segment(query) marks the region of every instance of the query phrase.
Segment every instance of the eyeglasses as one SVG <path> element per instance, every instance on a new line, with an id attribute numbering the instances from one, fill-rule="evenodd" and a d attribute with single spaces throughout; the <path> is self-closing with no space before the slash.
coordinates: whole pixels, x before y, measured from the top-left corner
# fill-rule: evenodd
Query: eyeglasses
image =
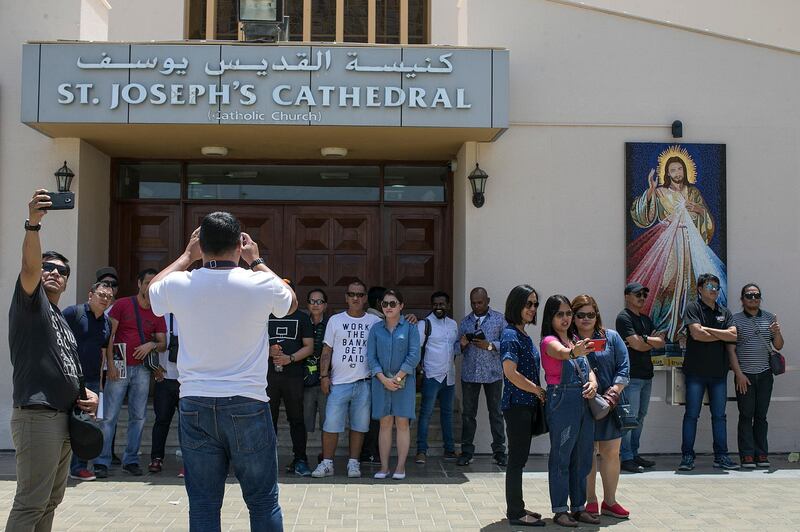
<path id="1" fill-rule="evenodd" d="M 309 299 L 308 302 L 309 304 L 314 305 L 321 305 L 326 304 L 326 301 L 323 299 Z"/>
<path id="2" fill-rule="evenodd" d="M 44 262 L 42 265 L 42 270 L 46 272 L 50 272 L 57 271 L 61 277 L 69 277 L 70 271 L 68 267 L 64 265 L 59 265 L 54 263 L 48 262 Z"/>
<path id="3" fill-rule="evenodd" d="M 539 307 L 539 305 L 538 301 L 532 301 L 528 300 L 527 302 L 526 300 L 525 307 L 526 309 L 537 308 Z"/>
<path id="4" fill-rule="evenodd" d="M 381 307 L 384 308 L 393 308 L 393 309 L 400 305 L 399 301 L 394 300 L 390 300 L 392 301 L 381 301 Z"/>
<path id="5" fill-rule="evenodd" d="M 636 297 L 641 299 L 645 299 L 646 298 L 648 294 L 644 292 L 638 292 L 634 294 L 632 294 Z"/>
<path id="6" fill-rule="evenodd" d="M 704 287 L 705 289 L 710 291 L 717 292 L 720 290 L 720 287 L 717 285 L 710 283 L 708 283 L 704 285 Z"/>
<path id="7" fill-rule="evenodd" d="M 760 293 L 747 293 L 742 296 L 746 299 L 751 300 L 760 300 L 762 296 L 761 295 Z"/>
<path id="8" fill-rule="evenodd" d="M 571 310 L 569 311 L 560 311 L 556 312 L 555 317 L 560 318 L 566 317 L 570 318 L 573 316 L 573 312 Z"/>
<path id="9" fill-rule="evenodd" d="M 595 319 L 597 315 L 595 312 L 578 312 L 574 314 L 577 319 Z"/>
<path id="10" fill-rule="evenodd" d="M 104 285 L 109 287 L 110 288 L 114 288 L 118 287 L 118 283 L 116 280 L 110 279 L 108 280 L 102 280 L 98 282 L 100 282 Z"/>
<path id="11" fill-rule="evenodd" d="M 346 292 L 346 296 L 352 298 L 362 298 L 366 296 L 367 294 L 363 292 Z"/>

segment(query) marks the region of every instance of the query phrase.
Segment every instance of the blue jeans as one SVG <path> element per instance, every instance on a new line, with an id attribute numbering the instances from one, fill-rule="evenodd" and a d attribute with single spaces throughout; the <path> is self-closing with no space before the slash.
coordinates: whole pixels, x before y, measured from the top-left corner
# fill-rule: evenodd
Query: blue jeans
<path id="1" fill-rule="evenodd" d="M 570 383 L 568 384 L 548 385 L 545 406 L 546 417 L 548 422 L 551 447 L 548 460 L 549 493 L 553 513 L 585 510 L 587 483 L 587 475 L 591 472 L 594 444 L 594 420 L 589 409 L 587 401 L 582 397 L 582 383 Z M 569 496 L 569 508 L 566 503 Z"/>
<path id="2" fill-rule="evenodd" d="M 422 395 L 417 432 L 417 453 L 426 453 L 428 449 L 427 437 L 430 421 L 437 397 L 440 403 L 440 420 L 444 443 L 444 451 L 455 452 L 453 428 L 453 405 L 455 389 L 454 385 L 448 386 L 446 377 L 440 382 L 432 378 L 424 378 L 422 389 Z"/>
<path id="3" fill-rule="evenodd" d="M 110 466 L 112 455 L 112 443 L 120 411 L 124 398 L 128 395 L 128 412 L 127 445 L 122 460 L 122 465 L 139 464 L 138 455 L 145 419 L 151 375 L 150 371 L 142 365 L 127 366 L 127 377 L 116 381 L 108 380 L 105 385 L 104 391 L 104 418 L 102 424 L 104 443 L 102 453 L 95 461 L 96 465 Z"/>
<path id="4" fill-rule="evenodd" d="M 250 514 L 250 529 L 256 531 L 283 531 L 282 513 L 278 501 L 277 468 L 277 443 L 268 403 L 240 396 L 228 397 L 181 397 L 179 404 L 180 417 L 179 424 L 180 443 L 185 469 L 185 481 L 189 505 L 190 531 L 213 532 L 221 530 L 220 514 L 225 488 L 225 480 L 231 463 Z"/>
<path id="5" fill-rule="evenodd" d="M 631 408 L 632 414 L 637 416 L 639 426 L 635 429 L 629 431 L 623 432 L 621 443 L 620 457 L 622 461 L 633 460 L 639 453 L 640 438 L 642 433 L 644 420 L 647 415 L 650 401 L 652 384 L 652 379 L 645 379 L 631 378 L 629 383 L 625 388 L 625 395 L 629 402 Z"/>
<path id="6" fill-rule="evenodd" d="M 70 467 L 70 474 L 77 474 L 77 472 L 88 467 L 88 462 L 83 460 L 78 459 L 73 453 L 71 460 Z M 99 380 L 94 381 L 87 381 L 84 386 L 95 393 L 99 393 L 100 386 L 99 385 Z"/>
<path id="7" fill-rule="evenodd" d="M 694 447 L 698 419 L 701 411 L 704 392 L 708 390 L 712 423 L 713 447 L 715 459 L 728 455 L 727 442 L 726 419 L 725 411 L 727 399 L 727 378 L 705 377 L 685 374 L 686 398 L 685 413 L 683 418 L 682 437 L 682 446 L 681 451 L 683 455 L 695 456 Z"/>

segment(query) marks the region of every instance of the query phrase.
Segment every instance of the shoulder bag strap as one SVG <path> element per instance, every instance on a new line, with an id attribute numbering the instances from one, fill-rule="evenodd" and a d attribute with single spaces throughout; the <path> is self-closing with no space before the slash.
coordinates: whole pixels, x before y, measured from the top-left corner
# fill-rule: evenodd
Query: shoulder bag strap
<path id="1" fill-rule="evenodd" d="M 424 334 L 425 338 L 423 342 L 420 350 L 421 356 L 421 361 L 425 354 L 428 341 L 432 330 L 432 326 L 430 321 L 428 318 L 424 318 Z"/>
<path id="2" fill-rule="evenodd" d="M 146 343 L 145 337 L 144 335 L 141 316 L 136 296 L 131 296 L 131 299 L 134 310 L 137 323 L 137 327 L 140 338 L 142 344 Z"/>

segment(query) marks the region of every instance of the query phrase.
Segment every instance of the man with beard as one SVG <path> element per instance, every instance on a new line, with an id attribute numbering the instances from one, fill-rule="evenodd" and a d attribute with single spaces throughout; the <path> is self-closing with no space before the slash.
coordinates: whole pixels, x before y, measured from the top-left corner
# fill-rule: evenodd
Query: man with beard
<path id="1" fill-rule="evenodd" d="M 80 366 L 75 338 L 57 306 L 61 294 L 65 291 L 70 271 L 67 259 L 53 250 L 42 253 L 39 234 L 42 219 L 52 204 L 46 190 L 38 189 L 29 203 L 29 216 L 25 223 L 21 270 L 16 285 L 9 313 L 9 339 L 11 360 L 13 368 L 13 410 L 11 418 L 11 433 L 16 452 L 16 493 L 6 526 L 6 531 L 51 530 L 55 509 L 63 498 L 71 456 L 68 426 L 69 411 L 76 405 L 84 411 L 92 413 L 96 411 L 98 398 L 94 392 L 86 390 L 87 400 L 79 400 Z"/>
<path id="2" fill-rule="evenodd" d="M 450 307 L 450 296 L 444 292 L 436 292 L 431 295 L 432 312 L 417 324 L 419 333 L 420 341 L 423 346 L 421 364 L 424 376 L 417 437 L 417 446 L 416 463 L 425 464 L 428 447 L 427 437 L 429 424 L 437 397 L 440 404 L 440 415 L 444 444 L 444 457 L 447 461 L 456 459 L 453 431 L 453 403 L 455 392 L 454 346 L 458 339 L 458 324 L 446 315 Z"/>

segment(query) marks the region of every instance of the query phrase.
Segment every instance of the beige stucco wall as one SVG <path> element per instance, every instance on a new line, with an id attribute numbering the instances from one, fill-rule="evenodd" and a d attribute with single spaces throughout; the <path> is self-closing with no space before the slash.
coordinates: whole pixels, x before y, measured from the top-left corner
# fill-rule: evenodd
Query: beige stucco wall
<path id="1" fill-rule="evenodd" d="M 183 28 L 185 0 L 107 0 L 112 7 L 109 13 L 109 32 L 108 39 L 112 41 L 147 41 L 182 40 L 184 36 Z"/>
<path id="2" fill-rule="evenodd" d="M 507 292 L 516 284 L 530 281 L 543 299 L 557 292 L 572 296 L 586 291 L 597 298 L 606 322 L 611 322 L 623 305 L 625 241 L 624 142 L 629 141 L 672 142 L 668 125 L 677 118 L 684 122 L 684 142 L 727 143 L 728 269 L 732 311 L 740 310 L 736 294 L 745 281 L 759 282 L 766 296 L 764 306 L 780 315 L 787 346 L 796 345 L 800 319 L 792 310 L 800 294 L 793 265 L 800 259 L 800 211 L 795 207 L 800 189 L 794 170 L 800 142 L 800 96 L 795 89 L 800 81 L 800 54 L 788 53 L 543 0 L 520 0 L 504 2 L 469 2 L 470 46 L 501 45 L 511 49 L 511 128 L 497 142 L 480 146 L 480 164 L 489 174 L 486 204 L 481 210 L 468 205 L 460 226 L 467 243 L 463 285 L 455 284 L 460 309 L 468 309 L 468 288 L 479 284 L 488 287 L 495 308 L 501 309 Z M 774 401 L 770 411 L 770 444 L 776 452 L 800 448 L 800 428 L 795 421 L 800 371 L 792 371 L 776 379 Z M 664 374 L 656 377 L 643 445 L 644 451 L 679 452 L 682 408 L 665 406 Z M 710 424 L 704 412 L 698 435 L 697 451 L 711 451 Z M 736 406 L 728 405 L 729 447 L 736 450 Z M 545 438 L 533 444 L 536 451 L 547 451 Z M 505 31 L 480 31 L 505 26 Z M 488 440 L 479 449 L 488 453 Z"/>

